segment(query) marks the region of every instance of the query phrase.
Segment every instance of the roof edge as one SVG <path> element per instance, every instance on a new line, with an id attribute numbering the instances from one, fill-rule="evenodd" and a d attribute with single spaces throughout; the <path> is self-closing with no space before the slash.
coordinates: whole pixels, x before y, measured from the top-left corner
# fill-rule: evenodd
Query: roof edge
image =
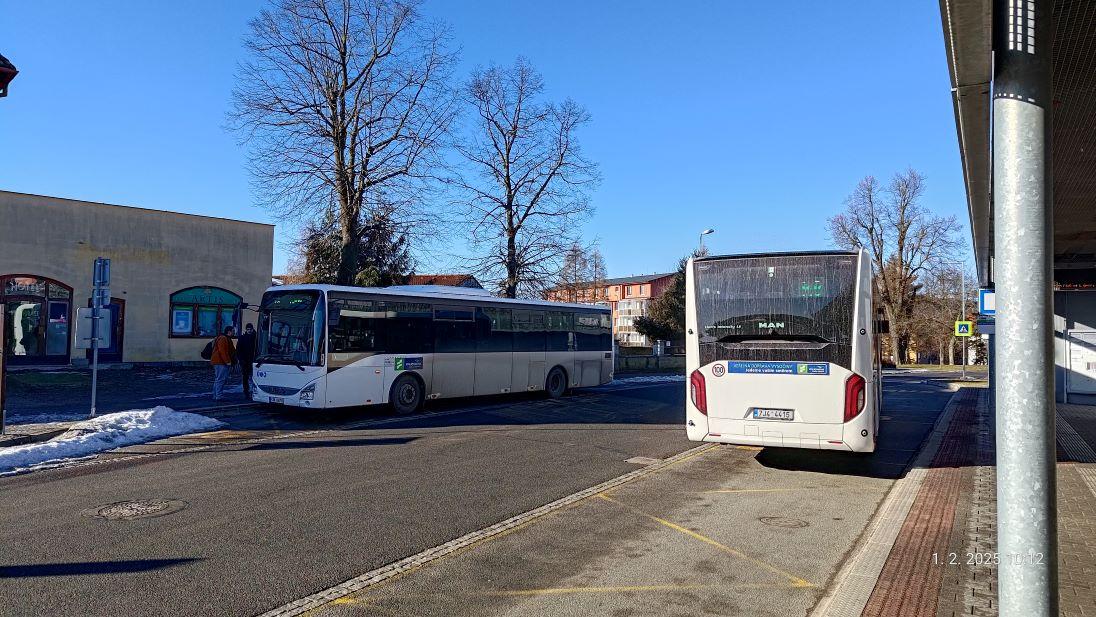
<path id="1" fill-rule="evenodd" d="M 275 224 L 199 214 L 182 212 L 145 207 L 94 201 L 65 197 L 0 189 L 0 194 L 5 194 L 65 201 L 101 206 L 105 206 L 176 215 L 245 224 L 263 226 L 274 228 Z"/>

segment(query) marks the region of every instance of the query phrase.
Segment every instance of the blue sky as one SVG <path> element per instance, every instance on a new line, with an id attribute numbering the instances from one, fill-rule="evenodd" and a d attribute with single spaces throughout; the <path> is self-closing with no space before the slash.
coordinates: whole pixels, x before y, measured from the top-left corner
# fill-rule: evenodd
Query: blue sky
<path id="1" fill-rule="evenodd" d="M 427 0 L 425 14 L 449 22 L 461 53 L 458 77 L 477 66 L 527 57 L 544 75 L 550 98 L 571 97 L 587 107 L 594 119 L 581 135 L 586 155 L 600 163 L 603 181 L 592 197 L 597 210 L 583 231 L 588 238 L 598 238 L 612 277 L 667 270 L 696 245 L 699 230 L 714 227 L 707 244 L 716 253 L 823 248 L 830 246 L 825 224 L 863 174 L 884 178 L 910 166 L 923 172 L 929 184 L 924 204 L 940 214 L 957 216 L 962 237 L 969 235 L 938 7 L 927 2 L 653 2 L 563 1 L 538 3 L 491 0 Z M 128 0 L 53 3 L 4 0 L 0 2 L 0 51 L 21 69 L 8 98 L 0 100 L 0 189 L 268 222 L 272 217 L 254 205 L 243 149 L 223 127 L 246 24 L 264 3 L 258 0 L 147 3 Z M 422 251 L 419 272 L 447 267 Z M 274 269 L 282 269 L 288 252 L 278 244 Z M 277 242 L 292 239 L 293 229 L 279 225 Z"/>

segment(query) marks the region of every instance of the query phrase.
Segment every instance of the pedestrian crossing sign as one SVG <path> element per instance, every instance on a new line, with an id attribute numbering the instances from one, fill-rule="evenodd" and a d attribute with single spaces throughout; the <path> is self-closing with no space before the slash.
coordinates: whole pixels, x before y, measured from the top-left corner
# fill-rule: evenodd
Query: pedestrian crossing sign
<path id="1" fill-rule="evenodd" d="M 973 335 L 973 325 L 971 321 L 955 321 L 954 332 L 956 337 L 969 337 Z"/>

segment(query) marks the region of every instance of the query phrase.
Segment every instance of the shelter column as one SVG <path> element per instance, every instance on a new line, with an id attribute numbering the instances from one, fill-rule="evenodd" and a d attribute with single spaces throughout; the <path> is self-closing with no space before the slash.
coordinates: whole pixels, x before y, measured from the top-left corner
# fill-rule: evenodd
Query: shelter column
<path id="1" fill-rule="evenodd" d="M 1052 87 L 1051 61 L 1053 29 L 1052 0 L 994 0 L 994 28 L 993 137 L 994 275 L 998 300 L 995 380 L 997 419 L 997 487 L 999 571 L 999 607 L 1002 617 L 1048 617 L 1058 614 L 1058 564 L 1057 541 L 1053 349 L 1051 141 Z"/>

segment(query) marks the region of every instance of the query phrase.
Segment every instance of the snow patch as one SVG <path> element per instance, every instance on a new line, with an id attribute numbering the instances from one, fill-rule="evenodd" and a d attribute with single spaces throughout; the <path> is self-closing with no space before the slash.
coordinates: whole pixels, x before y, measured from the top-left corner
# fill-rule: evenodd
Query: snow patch
<path id="1" fill-rule="evenodd" d="M 224 423 L 202 415 L 175 411 L 163 405 L 151 409 L 133 410 L 108 414 L 72 425 L 69 430 L 50 441 L 0 449 L 0 473 L 55 465 L 65 460 L 87 457 L 100 452 L 177 435 L 211 430 L 221 427 Z"/>

